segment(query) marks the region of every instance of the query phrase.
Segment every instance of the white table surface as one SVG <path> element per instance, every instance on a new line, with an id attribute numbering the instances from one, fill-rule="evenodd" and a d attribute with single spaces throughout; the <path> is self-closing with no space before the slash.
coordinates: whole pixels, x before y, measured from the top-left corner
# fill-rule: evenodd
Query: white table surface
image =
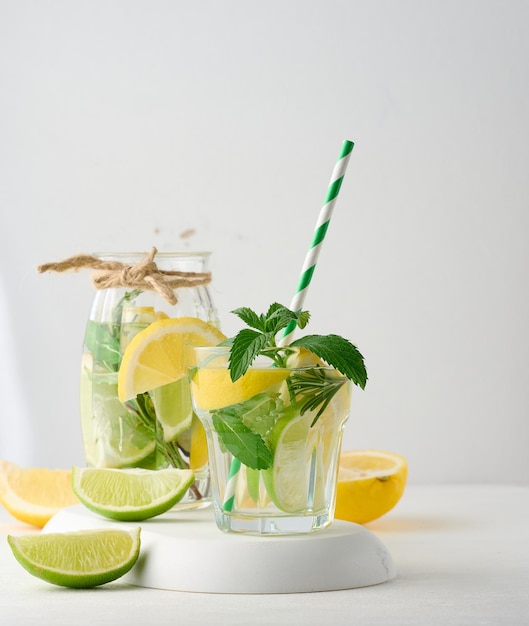
<path id="1" fill-rule="evenodd" d="M 0 626 L 12 626 L 36 624 L 73 626 L 84 625 L 104 626 L 173 624 L 178 625 L 317 625 L 405 626 L 466 625 L 529 626 L 529 486 L 408 486 L 403 498 L 392 512 L 367 527 L 381 539 L 392 554 L 398 573 L 394 580 L 380 585 L 352 590 L 301 594 L 249 595 L 227 595 L 177 592 L 135 587 L 118 581 L 90 590 L 73 590 L 50 585 L 28 574 L 15 560 L 6 541 L 6 534 L 36 532 L 0 511 Z"/>

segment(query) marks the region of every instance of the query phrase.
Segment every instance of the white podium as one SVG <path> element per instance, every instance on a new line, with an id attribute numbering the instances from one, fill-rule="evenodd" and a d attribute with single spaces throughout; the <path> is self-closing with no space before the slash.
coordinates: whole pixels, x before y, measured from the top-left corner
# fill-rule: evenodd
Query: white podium
<path id="1" fill-rule="evenodd" d="M 212 508 L 183 511 L 173 511 L 142 522 L 118 522 L 98 516 L 80 504 L 61 511 L 48 522 L 42 532 L 65 532 L 77 530 L 113 527 L 141 527 L 141 549 L 138 563 L 121 579 L 131 584 L 144 587 L 191 592 L 238 594 L 259 594 L 328 591 L 370 586 L 390 580 L 395 576 L 395 568 L 390 554 L 381 541 L 372 533 L 360 525 L 336 520 L 329 528 L 306 535 L 260 537 L 245 534 L 225 533 L 218 530 L 214 521 Z"/>

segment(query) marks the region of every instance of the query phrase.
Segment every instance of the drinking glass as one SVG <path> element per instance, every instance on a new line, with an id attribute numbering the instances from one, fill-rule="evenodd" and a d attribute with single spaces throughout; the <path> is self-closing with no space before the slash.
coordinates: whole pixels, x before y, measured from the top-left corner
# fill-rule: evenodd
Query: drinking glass
<path id="1" fill-rule="evenodd" d="M 291 349 L 287 361 L 288 367 L 281 367 L 265 356 L 258 357 L 241 379 L 232 382 L 228 368 L 229 348 L 220 347 L 212 348 L 188 346 L 187 359 L 193 407 L 206 429 L 216 524 L 220 530 L 265 535 L 309 533 L 332 524 L 335 504 L 337 475 L 343 430 L 349 415 L 351 382 L 334 369 L 320 364 L 296 366 L 300 361 L 298 350 Z"/>
<path id="2" fill-rule="evenodd" d="M 135 335 L 159 319 L 190 316 L 218 326 L 217 315 L 208 284 L 178 287 L 174 291 L 177 304 L 171 304 L 155 290 L 119 286 L 96 290 L 87 325 L 83 348 L 80 389 L 82 434 L 87 465 L 93 467 L 158 469 L 170 466 L 193 469 L 197 480 L 177 506 L 185 509 L 200 506 L 211 500 L 210 495 L 207 449 L 204 430 L 192 409 L 187 375 L 177 381 L 139 395 L 123 404 L 118 399 L 118 374 L 123 353 Z M 155 260 L 158 269 L 169 272 L 206 273 L 210 253 L 198 252 L 194 253 L 157 253 Z M 105 261 L 117 261 L 130 268 L 137 267 L 144 257 L 141 253 L 122 254 L 95 254 L 95 258 Z"/>

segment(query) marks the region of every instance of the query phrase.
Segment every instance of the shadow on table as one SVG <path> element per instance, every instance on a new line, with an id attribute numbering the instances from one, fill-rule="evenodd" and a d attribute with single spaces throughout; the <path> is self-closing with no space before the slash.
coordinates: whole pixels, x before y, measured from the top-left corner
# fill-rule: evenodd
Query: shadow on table
<path id="1" fill-rule="evenodd" d="M 382 533 L 398 533 L 426 531 L 431 532 L 445 531 L 459 529 L 468 524 L 459 519 L 428 516 L 419 517 L 418 515 L 413 517 L 406 517 L 384 518 L 365 524 L 365 528 L 377 534 Z"/>

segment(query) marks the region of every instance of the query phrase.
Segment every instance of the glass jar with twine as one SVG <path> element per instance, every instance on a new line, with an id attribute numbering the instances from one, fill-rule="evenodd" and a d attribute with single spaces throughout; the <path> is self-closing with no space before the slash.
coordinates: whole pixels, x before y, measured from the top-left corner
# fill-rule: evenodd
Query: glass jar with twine
<path id="1" fill-rule="evenodd" d="M 177 506 L 182 509 L 201 506 L 210 500 L 207 448 L 202 427 L 192 410 L 187 376 L 122 403 L 118 397 L 118 375 L 124 351 L 137 334 L 160 319 L 189 317 L 198 319 L 218 328 L 218 317 L 211 295 L 211 274 L 208 270 L 210 252 L 183 253 L 159 252 L 153 247 L 150 253 L 115 253 L 79 254 L 58 262 L 39 265 L 38 272 L 92 270 L 92 283 L 96 290 L 88 319 L 83 347 L 80 390 L 82 435 L 87 466 L 98 467 L 161 469 L 169 466 L 194 469 L 196 480 Z"/>

